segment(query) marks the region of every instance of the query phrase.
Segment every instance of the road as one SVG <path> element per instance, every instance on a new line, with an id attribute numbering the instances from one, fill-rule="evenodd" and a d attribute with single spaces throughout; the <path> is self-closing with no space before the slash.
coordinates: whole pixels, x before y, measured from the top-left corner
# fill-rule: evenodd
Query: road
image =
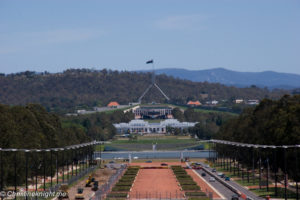
<path id="1" fill-rule="evenodd" d="M 217 181 L 213 182 L 209 182 L 209 179 L 211 176 L 207 174 L 206 176 L 202 176 L 205 180 L 211 184 L 218 192 L 222 194 L 225 198 L 230 200 L 232 196 L 232 195 L 236 194 L 230 190 L 222 184 L 221 183 Z M 197 173 L 201 175 L 204 171 L 202 170 L 195 170 Z"/>
<path id="2" fill-rule="evenodd" d="M 207 150 L 185 150 L 181 151 L 129 151 L 101 152 L 101 154 L 97 151 L 93 153 L 96 158 L 101 156 L 103 160 L 104 159 L 118 159 L 116 158 L 128 159 L 130 154 L 132 158 L 137 157 L 140 159 L 154 159 L 169 158 L 178 159 L 186 157 L 193 158 L 208 158 L 209 156 L 209 151 Z"/>
<path id="3" fill-rule="evenodd" d="M 250 191 L 245 188 L 234 181 L 230 180 L 225 182 L 230 185 L 230 186 L 244 194 L 248 197 L 252 198 L 254 200 L 263 200 L 263 198 L 257 196 L 257 195 Z M 216 186 L 215 188 L 222 194 L 224 193 L 224 196 L 228 195 L 232 195 L 233 191 L 232 192 L 229 188 L 225 189 L 225 186 L 218 181 L 218 179 L 216 179 L 215 183 L 211 182 L 213 186 L 217 185 Z M 204 170 L 204 171 L 208 171 L 210 172 L 216 176 L 218 172 L 212 173 L 212 168 L 210 167 L 205 167 Z M 207 172 L 206 174 L 208 175 L 204 178 L 208 179 L 210 176 Z M 201 175 L 202 171 L 202 170 L 198 170 L 200 173 Z M 202 164 L 201 162 L 202 166 L 207 166 L 203 163 Z M 230 190 L 231 192 L 231 193 L 229 192 Z M 215 185 L 213 185 L 214 183 Z M 221 185 L 223 186 L 220 186 Z"/>

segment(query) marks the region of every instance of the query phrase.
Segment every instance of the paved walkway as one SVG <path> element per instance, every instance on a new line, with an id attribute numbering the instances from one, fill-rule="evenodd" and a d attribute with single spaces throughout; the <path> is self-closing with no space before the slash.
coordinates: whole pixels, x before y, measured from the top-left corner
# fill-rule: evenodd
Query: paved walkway
<path id="1" fill-rule="evenodd" d="M 179 186 L 177 181 L 171 169 L 140 169 L 132 188 L 129 194 L 130 199 L 182 199 L 184 194 L 184 193 Z"/>

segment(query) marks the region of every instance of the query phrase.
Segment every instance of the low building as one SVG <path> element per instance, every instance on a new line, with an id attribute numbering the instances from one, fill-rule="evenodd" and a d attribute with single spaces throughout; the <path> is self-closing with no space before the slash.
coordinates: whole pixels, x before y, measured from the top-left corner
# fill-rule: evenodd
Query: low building
<path id="1" fill-rule="evenodd" d="M 217 100 L 213 100 L 211 101 L 206 101 L 206 104 L 209 105 L 217 105 L 219 102 Z"/>
<path id="2" fill-rule="evenodd" d="M 259 104 L 259 100 L 254 99 L 252 100 L 248 100 L 247 103 L 249 105 L 258 105 Z"/>
<path id="3" fill-rule="evenodd" d="M 235 102 L 237 104 L 243 103 L 245 101 L 242 99 L 236 99 Z"/>
<path id="4" fill-rule="evenodd" d="M 144 133 L 142 134 L 149 133 L 166 133 L 167 131 L 167 127 L 177 128 L 182 129 L 180 130 L 191 128 L 189 127 L 194 127 L 197 122 L 180 122 L 176 119 L 167 119 L 162 121 L 158 123 L 150 123 L 147 121 L 136 119 L 135 120 L 131 120 L 129 123 L 125 123 L 113 124 L 119 134 L 130 133 Z"/>
<path id="5" fill-rule="evenodd" d="M 186 104 L 191 107 L 201 106 L 201 103 L 198 101 L 190 101 Z"/>
<path id="6" fill-rule="evenodd" d="M 107 106 L 107 107 L 114 108 L 118 108 L 119 104 L 118 102 L 112 101 L 114 102 L 110 102 Z"/>
<path id="7" fill-rule="evenodd" d="M 143 106 L 137 107 L 137 108 L 132 110 L 135 116 L 135 119 L 167 119 L 172 118 L 172 108 L 167 106 L 161 106 L 153 105 L 155 106 L 147 105 L 149 106 Z"/>

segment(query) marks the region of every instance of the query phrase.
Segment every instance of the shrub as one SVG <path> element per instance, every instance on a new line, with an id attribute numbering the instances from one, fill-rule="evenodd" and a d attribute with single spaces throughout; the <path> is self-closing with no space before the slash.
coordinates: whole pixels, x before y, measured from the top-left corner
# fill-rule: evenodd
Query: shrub
<path id="1" fill-rule="evenodd" d="M 181 175 L 176 175 L 176 178 L 192 178 L 188 175 L 183 175 L 179 174 Z"/>
<path id="2" fill-rule="evenodd" d="M 193 181 L 193 179 L 192 178 L 188 176 L 189 177 L 176 177 L 179 182 L 184 181 Z"/>
<path id="3" fill-rule="evenodd" d="M 121 179 L 117 182 L 122 183 L 128 183 L 126 182 L 130 183 L 133 183 L 134 179 Z"/>
<path id="4" fill-rule="evenodd" d="M 185 195 L 189 197 L 192 196 L 205 196 L 207 195 L 203 192 L 186 192 Z"/>
<path id="5" fill-rule="evenodd" d="M 181 186 L 186 185 L 198 185 L 194 182 L 180 182 L 180 184 Z"/>
<path id="6" fill-rule="evenodd" d="M 200 190 L 200 187 L 197 185 L 183 185 L 181 186 L 183 190 Z"/>
<path id="7" fill-rule="evenodd" d="M 132 182 L 119 182 L 114 186 L 132 186 Z"/>
<path id="8" fill-rule="evenodd" d="M 137 175 L 124 174 L 122 178 L 135 178 L 136 176 Z"/>
<path id="9" fill-rule="evenodd" d="M 111 193 L 107 195 L 108 198 L 115 197 L 120 197 L 127 198 L 127 193 Z"/>
<path id="10" fill-rule="evenodd" d="M 131 186 L 114 186 L 112 189 L 112 191 L 127 191 L 128 192 L 130 190 Z"/>
<path id="11" fill-rule="evenodd" d="M 181 183 L 179 184 L 197 184 L 192 180 L 183 180 L 179 182 Z"/>

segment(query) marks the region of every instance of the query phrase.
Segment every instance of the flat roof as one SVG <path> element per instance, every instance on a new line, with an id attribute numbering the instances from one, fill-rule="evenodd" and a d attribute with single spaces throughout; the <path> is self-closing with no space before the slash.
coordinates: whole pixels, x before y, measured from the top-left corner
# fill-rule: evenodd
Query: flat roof
<path id="1" fill-rule="evenodd" d="M 141 106 L 141 107 L 137 109 L 173 109 L 171 107 L 165 106 Z"/>

